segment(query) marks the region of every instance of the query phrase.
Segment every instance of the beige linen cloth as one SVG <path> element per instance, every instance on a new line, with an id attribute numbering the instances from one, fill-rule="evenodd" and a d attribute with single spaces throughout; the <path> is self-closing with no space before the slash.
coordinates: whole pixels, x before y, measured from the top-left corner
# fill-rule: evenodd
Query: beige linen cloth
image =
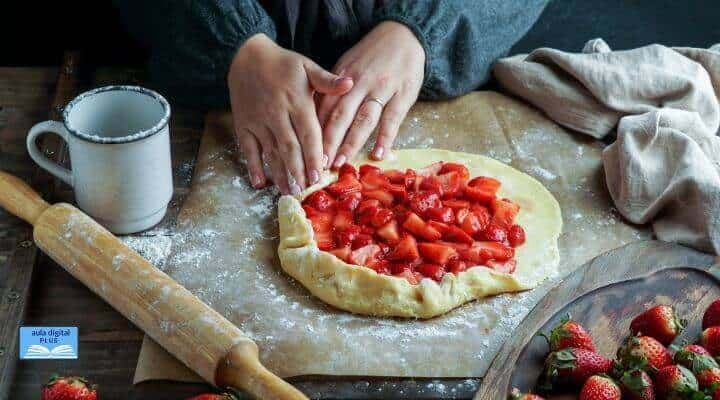
<path id="1" fill-rule="evenodd" d="M 547 48 L 538 49 L 527 55 L 520 55 L 499 60 L 493 73 L 504 88 L 538 107 L 559 124 L 596 138 L 617 138 L 603 152 L 606 183 L 618 211 L 632 223 L 643 224 L 651 222 L 656 236 L 661 240 L 681 243 L 709 252 L 720 253 L 720 140 L 717 136 L 720 123 L 720 43 L 708 49 L 692 48 L 669 48 L 658 44 L 625 51 L 612 51 L 601 38 L 588 41 L 581 53 L 570 53 Z"/>

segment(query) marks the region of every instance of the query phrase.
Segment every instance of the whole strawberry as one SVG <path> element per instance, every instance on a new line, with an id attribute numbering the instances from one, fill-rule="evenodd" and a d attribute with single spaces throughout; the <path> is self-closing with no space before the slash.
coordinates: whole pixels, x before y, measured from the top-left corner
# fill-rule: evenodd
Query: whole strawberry
<path id="1" fill-rule="evenodd" d="M 597 353 L 583 349 L 569 348 L 550 353 L 545 362 L 545 368 L 541 380 L 540 388 L 545 391 L 549 391 L 555 388 L 578 387 L 584 384 L 590 376 L 610 373 L 613 368 L 613 362 Z"/>
<path id="2" fill-rule="evenodd" d="M 203 394 L 188 398 L 185 400 L 237 400 L 237 397 L 229 393 L 224 393 L 222 394 Z"/>
<path id="3" fill-rule="evenodd" d="M 523 393 L 518 390 L 520 389 L 514 388 L 509 397 L 510 400 L 545 400 L 544 398 L 536 394 L 528 393 Z"/>
<path id="4" fill-rule="evenodd" d="M 570 319 L 567 315 L 551 330 L 548 336 L 542 335 L 548 340 L 551 351 L 556 351 L 568 348 L 574 348 L 583 349 L 594 352 L 597 351 L 591 337 L 583 327 L 578 323 Z"/>
<path id="5" fill-rule="evenodd" d="M 659 370 L 655 378 L 656 390 L 663 400 L 684 400 L 696 398 L 702 399 L 702 395 L 698 395 L 699 391 L 698 382 L 692 373 L 685 367 L 677 365 L 668 365 Z"/>
<path id="6" fill-rule="evenodd" d="M 579 400 L 621 400 L 621 395 L 622 395 L 620 387 L 609 377 L 601 375 L 595 375 L 586 380 L 582 388 L 579 396 Z"/>
<path id="7" fill-rule="evenodd" d="M 622 391 L 625 397 L 630 400 L 655 400 L 655 391 L 653 382 L 650 376 L 644 371 L 636 368 L 635 370 L 627 371 L 623 373 L 619 380 Z"/>
<path id="8" fill-rule="evenodd" d="M 712 356 L 716 356 L 720 355 L 720 326 L 713 326 L 705 329 L 701 334 L 700 339 L 700 343 Z"/>
<path id="9" fill-rule="evenodd" d="M 643 335 L 653 337 L 665 346 L 669 345 L 677 335 L 681 333 L 684 327 L 684 322 L 678 318 L 673 308 L 666 305 L 656 305 L 637 316 L 631 321 L 630 328 L 631 332 L 635 336 Z"/>
<path id="10" fill-rule="evenodd" d="M 714 326 L 720 326 L 720 298 L 711 303 L 705 311 L 702 322 L 702 328 L 705 329 Z"/>
<path id="11" fill-rule="evenodd" d="M 622 368 L 628 370 L 636 368 L 642 369 L 651 374 L 672 363 L 670 352 L 662 344 L 652 337 L 647 336 L 629 337 L 620 349 L 619 347 L 617 354 L 618 362 Z"/>
<path id="12" fill-rule="evenodd" d="M 684 347 L 676 352 L 674 358 L 675 362 L 689 369 L 697 378 L 700 387 L 704 389 L 712 387 L 715 384 L 720 385 L 720 367 L 706 349 L 698 345 L 691 344 Z"/>
<path id="13" fill-rule="evenodd" d="M 41 394 L 41 400 L 97 400 L 97 393 L 95 387 L 89 384 L 88 381 L 80 377 L 60 377 L 54 374 L 47 383 L 43 386 Z"/>

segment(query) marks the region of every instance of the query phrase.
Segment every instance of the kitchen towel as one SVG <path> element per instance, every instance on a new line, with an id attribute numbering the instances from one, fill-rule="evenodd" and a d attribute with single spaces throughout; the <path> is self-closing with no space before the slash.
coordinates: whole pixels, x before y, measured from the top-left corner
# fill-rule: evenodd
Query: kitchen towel
<path id="1" fill-rule="evenodd" d="M 651 223 L 657 239 L 681 243 L 705 251 L 720 254 L 720 140 L 717 136 L 720 123 L 720 43 L 708 49 L 692 48 L 672 48 L 656 44 L 630 50 L 614 51 L 601 38 L 588 41 L 581 53 L 571 53 L 542 47 L 527 55 L 519 55 L 498 60 L 493 74 L 506 90 L 532 103 L 561 125 L 596 138 L 612 141 L 603 151 L 603 162 L 607 187 L 618 211 L 632 223 L 641 224 Z"/>

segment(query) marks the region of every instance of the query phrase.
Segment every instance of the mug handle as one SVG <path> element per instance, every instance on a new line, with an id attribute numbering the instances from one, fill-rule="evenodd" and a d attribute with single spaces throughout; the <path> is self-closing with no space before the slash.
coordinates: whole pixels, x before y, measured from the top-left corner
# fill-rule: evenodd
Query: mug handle
<path id="1" fill-rule="evenodd" d="M 27 150 L 32 160 L 36 162 L 39 166 L 69 185 L 73 187 L 72 174 L 70 170 L 61 166 L 48 158 L 39 150 L 35 142 L 37 137 L 44 133 L 49 132 L 57 134 L 67 143 L 68 141 L 69 133 L 61 122 L 49 120 L 37 124 L 32 127 L 28 133 L 26 140 Z"/>

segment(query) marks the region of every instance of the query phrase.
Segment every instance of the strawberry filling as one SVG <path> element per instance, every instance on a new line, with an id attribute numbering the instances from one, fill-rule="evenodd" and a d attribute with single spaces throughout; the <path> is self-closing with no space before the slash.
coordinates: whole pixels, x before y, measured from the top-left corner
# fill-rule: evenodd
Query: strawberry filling
<path id="1" fill-rule="evenodd" d="M 371 165 L 362 165 L 358 169 L 348 164 L 341 166 L 337 181 L 307 196 L 301 203 L 313 229 L 318 248 L 327 251 L 346 262 L 370 268 L 378 273 L 396 276 L 415 284 L 426 277 L 440 282 L 446 273 L 458 274 L 472 267 L 483 267 L 506 273 L 513 273 L 515 269 L 515 248 L 525 243 L 525 230 L 514 221 L 521 208 L 511 200 L 496 197 L 502 183 L 495 178 L 480 176 L 471 179 L 468 169 L 462 164 L 438 162 L 418 170 L 383 170 Z"/>

